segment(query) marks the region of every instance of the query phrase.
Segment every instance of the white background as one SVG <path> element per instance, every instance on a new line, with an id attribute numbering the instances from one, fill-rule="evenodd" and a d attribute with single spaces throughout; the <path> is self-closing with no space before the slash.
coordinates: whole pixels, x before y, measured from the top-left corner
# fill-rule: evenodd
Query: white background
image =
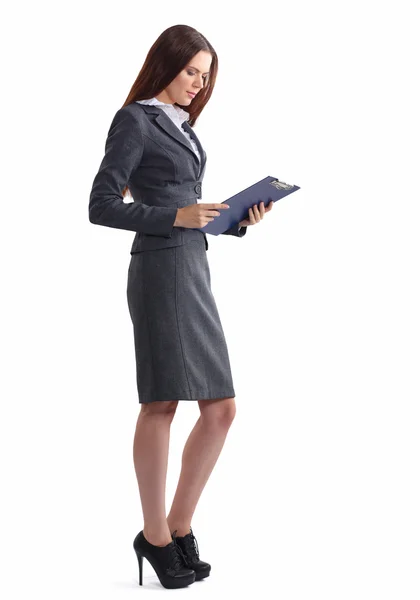
<path id="1" fill-rule="evenodd" d="M 414 17 L 414 2 L 328 1 L 190 3 L 121 1 L 115 2 L 25 2 L 3 11 L 2 176 L 1 240 L 2 284 L 1 501 L 2 595 L 7 598 L 132 598 L 166 592 L 145 560 L 145 587 L 138 587 L 138 566 L 131 542 L 144 524 L 131 452 L 138 411 L 132 327 L 126 301 L 126 282 L 133 232 L 91 225 L 88 219 L 88 200 L 112 118 L 124 102 L 151 45 L 164 29 L 178 23 L 193 26 L 208 38 L 218 54 L 220 69 L 215 91 L 194 128 L 208 155 L 202 202 L 219 202 L 268 175 L 302 188 L 279 202 L 260 224 L 250 227 L 245 238 L 208 236 L 212 285 L 228 343 L 236 392 L 237 414 L 218 462 L 203 493 L 192 523 L 202 558 L 213 565 L 210 578 L 173 594 L 214 598 L 214 594 L 289 599 L 418 599 L 420 594 L 419 385 L 419 163 L 418 22 Z M 172 426 L 167 492 L 168 511 L 175 490 L 184 443 L 199 413 L 196 402 L 181 402 Z"/>

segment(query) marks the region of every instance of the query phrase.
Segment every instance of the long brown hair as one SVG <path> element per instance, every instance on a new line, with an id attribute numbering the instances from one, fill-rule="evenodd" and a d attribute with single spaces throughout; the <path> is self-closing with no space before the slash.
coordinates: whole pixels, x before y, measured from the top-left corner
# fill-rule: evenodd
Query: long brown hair
<path id="1" fill-rule="evenodd" d="M 185 25 L 175 25 L 164 30 L 151 47 L 147 55 L 144 63 L 122 107 L 138 100 L 147 99 L 155 97 L 167 87 L 186 66 L 197 53 L 203 50 L 211 53 L 212 59 L 209 74 L 201 91 L 191 102 L 188 106 L 180 106 L 189 113 L 188 124 L 193 127 L 198 117 L 211 97 L 218 71 L 218 56 L 210 43 L 202 34 L 192 27 Z M 129 191 L 127 185 L 122 192 L 124 197 Z"/>

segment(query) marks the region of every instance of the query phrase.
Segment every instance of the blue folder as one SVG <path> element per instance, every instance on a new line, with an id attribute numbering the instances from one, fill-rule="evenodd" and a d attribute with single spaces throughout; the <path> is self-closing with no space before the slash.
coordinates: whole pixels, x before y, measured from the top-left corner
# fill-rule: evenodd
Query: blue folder
<path id="1" fill-rule="evenodd" d="M 220 209 L 220 215 L 203 227 L 198 229 L 208 234 L 218 235 L 229 229 L 242 220 L 249 218 L 249 209 L 255 204 L 259 204 L 262 200 L 266 208 L 272 199 L 275 202 L 284 197 L 300 189 L 300 187 L 280 181 L 274 177 L 268 176 L 224 201 L 220 204 L 228 204 L 230 209 Z"/>

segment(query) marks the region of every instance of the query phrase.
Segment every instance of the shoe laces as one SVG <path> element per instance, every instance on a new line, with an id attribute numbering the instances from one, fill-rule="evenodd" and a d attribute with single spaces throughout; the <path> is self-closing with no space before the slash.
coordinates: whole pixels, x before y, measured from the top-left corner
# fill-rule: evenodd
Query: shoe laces
<path id="1" fill-rule="evenodd" d="M 183 542 L 183 548 L 189 559 L 195 560 L 199 560 L 199 549 L 197 540 L 194 535 L 191 526 L 190 528 L 190 533 L 182 538 Z M 174 531 L 174 538 L 176 535 L 177 530 Z"/>
<path id="2" fill-rule="evenodd" d="M 185 557 L 183 553 L 181 548 L 175 543 L 170 546 L 170 565 L 174 570 L 178 570 L 185 566 Z"/>

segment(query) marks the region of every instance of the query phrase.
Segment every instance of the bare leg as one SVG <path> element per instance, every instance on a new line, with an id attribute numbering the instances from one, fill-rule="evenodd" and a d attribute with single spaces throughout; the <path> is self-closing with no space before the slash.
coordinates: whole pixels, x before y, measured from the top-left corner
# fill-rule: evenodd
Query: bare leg
<path id="1" fill-rule="evenodd" d="M 236 413 L 236 407 L 234 397 L 214 400 L 206 400 L 198 401 L 200 412 L 200 416 L 188 438 L 183 451 L 181 472 L 171 509 L 167 517 L 167 521 L 170 532 L 177 530 L 177 536 L 189 534 L 192 517 L 200 496 L 209 477 L 216 463 L 225 441 L 229 429 Z"/>
<path id="2" fill-rule="evenodd" d="M 163 546 L 171 542 L 171 534 L 166 520 L 165 497 L 166 481 L 170 432 L 170 428 L 176 409 L 178 401 L 165 402 L 161 401 L 141 405 L 141 410 L 137 422 L 133 447 L 133 456 L 142 507 L 144 522 L 143 530 L 145 537 L 151 544 Z"/>

